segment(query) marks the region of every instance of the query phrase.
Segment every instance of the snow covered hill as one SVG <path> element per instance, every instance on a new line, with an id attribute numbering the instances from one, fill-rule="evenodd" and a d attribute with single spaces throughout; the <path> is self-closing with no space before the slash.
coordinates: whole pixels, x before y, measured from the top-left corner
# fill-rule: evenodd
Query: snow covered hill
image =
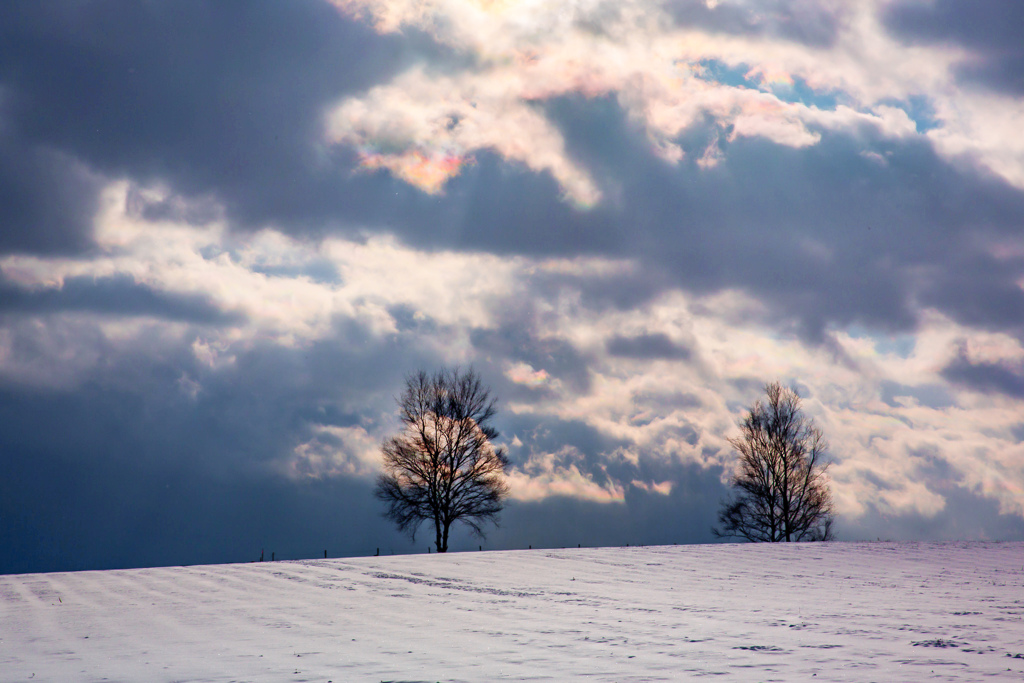
<path id="1" fill-rule="evenodd" d="M 823 681 L 1024 680 L 1024 543 L 900 544 L 835 543 L 790 545 L 733 545 L 514 551 L 0 576 L 0 681 L 250 681 L 273 682 L 569 680 L 616 681 L 688 680 L 714 673 L 729 681 Z"/>

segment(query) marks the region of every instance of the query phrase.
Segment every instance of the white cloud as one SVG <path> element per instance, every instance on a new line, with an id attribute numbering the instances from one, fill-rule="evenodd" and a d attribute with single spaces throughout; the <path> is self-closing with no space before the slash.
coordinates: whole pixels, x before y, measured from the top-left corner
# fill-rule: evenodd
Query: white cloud
<path id="1" fill-rule="evenodd" d="M 509 473 L 510 497 L 517 500 L 529 502 L 553 496 L 569 497 L 601 503 L 620 503 L 624 501 L 624 490 L 621 484 L 614 482 L 598 483 L 591 477 L 581 472 L 575 464 L 559 465 L 555 460 L 569 456 L 581 457 L 578 450 L 567 444 L 555 453 L 534 452 L 523 466 L 514 469 Z"/>
<path id="2" fill-rule="evenodd" d="M 550 383 L 551 378 L 548 372 L 542 369 L 536 370 L 530 364 L 522 362 L 510 364 L 505 374 L 512 382 L 533 388 L 545 386 Z"/>
<path id="3" fill-rule="evenodd" d="M 341 427 L 333 425 L 314 425 L 315 437 L 296 446 L 288 457 L 276 465 L 288 476 L 296 479 L 338 476 L 359 477 L 371 477 L 379 471 L 381 439 L 362 426 Z"/>
<path id="4" fill-rule="evenodd" d="M 394 83 L 374 88 L 362 98 L 344 102 L 330 113 L 327 124 L 329 140 L 353 144 L 359 150 L 362 166 L 367 169 L 386 168 L 400 178 L 429 193 L 439 193 L 448 179 L 459 174 L 465 165 L 473 163 L 472 152 L 487 149 L 538 172 L 547 171 L 559 182 L 571 199 L 581 204 L 590 205 L 600 196 L 588 174 L 567 158 L 561 134 L 526 100 L 513 96 L 493 79 L 467 75 L 452 77 L 416 68 L 399 77 Z"/>

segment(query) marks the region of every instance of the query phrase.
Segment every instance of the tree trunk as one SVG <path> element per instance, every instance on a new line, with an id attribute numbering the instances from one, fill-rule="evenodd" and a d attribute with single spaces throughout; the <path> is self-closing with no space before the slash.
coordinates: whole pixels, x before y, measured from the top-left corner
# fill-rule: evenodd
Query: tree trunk
<path id="1" fill-rule="evenodd" d="M 443 525 L 442 538 L 442 550 L 439 552 L 447 552 L 448 546 L 448 539 L 449 535 L 450 523 L 446 521 Z"/>
<path id="2" fill-rule="evenodd" d="M 435 517 L 435 545 L 438 553 L 446 552 L 447 548 L 447 543 L 442 541 L 441 520 Z"/>

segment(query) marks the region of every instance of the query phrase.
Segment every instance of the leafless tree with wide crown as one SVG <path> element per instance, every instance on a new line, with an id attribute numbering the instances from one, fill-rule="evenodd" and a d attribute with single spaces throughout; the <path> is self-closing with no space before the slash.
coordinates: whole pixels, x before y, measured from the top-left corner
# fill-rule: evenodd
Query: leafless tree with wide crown
<path id="1" fill-rule="evenodd" d="M 382 446 L 383 471 L 378 480 L 375 496 L 387 504 L 385 516 L 413 538 L 422 521 L 431 521 L 434 527 L 436 552 L 447 552 L 450 527 L 460 520 L 482 537 L 485 523 L 496 523 L 509 489 L 504 476 L 509 464 L 505 448 L 493 446 L 498 433 L 490 423 L 496 412 L 496 402 L 473 369 L 462 372 L 457 368 L 453 370 L 444 369 L 431 376 L 422 371 L 407 378 L 404 392 L 398 401 L 403 428 L 399 434 L 385 440 Z"/>

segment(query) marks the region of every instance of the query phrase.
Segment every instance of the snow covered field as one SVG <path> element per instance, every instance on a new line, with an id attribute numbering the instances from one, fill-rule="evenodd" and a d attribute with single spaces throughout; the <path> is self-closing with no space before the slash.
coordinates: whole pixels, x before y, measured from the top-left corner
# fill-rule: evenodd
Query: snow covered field
<path id="1" fill-rule="evenodd" d="M 925 680 L 1024 680 L 1024 543 L 896 544 L 835 543 L 790 545 L 732 545 L 515 551 L 0 576 L 0 681 L 447 681 L 550 680 L 638 681 L 683 680 L 720 673 L 722 680 L 920 681 Z"/>

